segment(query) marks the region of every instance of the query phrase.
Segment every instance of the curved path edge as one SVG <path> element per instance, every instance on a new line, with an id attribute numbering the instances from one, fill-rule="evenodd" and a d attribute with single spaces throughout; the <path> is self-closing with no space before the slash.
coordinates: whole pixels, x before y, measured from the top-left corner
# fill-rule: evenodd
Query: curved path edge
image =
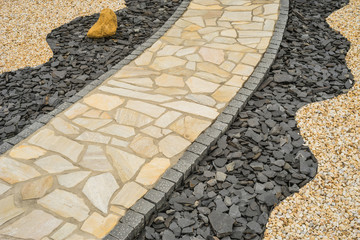
<path id="1" fill-rule="evenodd" d="M 238 114 L 246 105 L 248 101 L 256 90 L 263 84 L 268 84 L 264 82 L 269 70 L 275 59 L 281 43 L 288 18 L 289 4 L 289 0 L 280 0 L 280 10 L 273 34 L 268 47 L 255 69 L 246 82 L 211 126 L 198 136 L 195 140 L 187 149 L 183 155 L 176 164 L 167 170 L 153 188 L 151 189 L 128 210 L 117 225 L 113 229 L 103 240 L 128 240 L 135 239 L 149 221 L 152 215 L 163 207 L 168 198 L 175 189 L 182 184 L 202 158 L 207 154 L 209 150 L 227 130 L 233 122 Z M 166 31 L 186 9 L 186 6 L 191 2 L 188 0 L 184 0 L 175 13 L 158 32 L 126 58 L 117 65 L 111 70 L 96 80 L 96 84 L 99 84 L 118 70 L 142 53 L 141 49 L 144 50 L 164 34 Z M 78 93 L 83 96 L 93 89 L 85 91 L 87 87 L 82 91 Z M 60 111 L 67 109 L 68 105 Z"/>
<path id="2" fill-rule="evenodd" d="M 158 31 L 117 64 L 112 67 L 109 71 L 100 76 L 100 77 L 84 87 L 83 89 L 70 98 L 66 100 L 52 111 L 49 113 L 43 115 L 34 121 L 31 125 L 27 127 L 15 136 L 9 139 L 4 140 L 4 141 L 0 146 L 0 155 L 4 153 L 13 148 L 17 144 L 28 137 L 39 129 L 45 125 L 57 115 L 67 109 L 90 92 L 100 85 L 107 79 L 128 64 L 133 60 L 142 54 L 146 49 L 150 47 L 159 39 L 163 36 L 166 32 L 179 18 L 183 14 L 187 8 L 191 1 L 192 0 L 183 0 L 177 9 L 173 14 Z"/>

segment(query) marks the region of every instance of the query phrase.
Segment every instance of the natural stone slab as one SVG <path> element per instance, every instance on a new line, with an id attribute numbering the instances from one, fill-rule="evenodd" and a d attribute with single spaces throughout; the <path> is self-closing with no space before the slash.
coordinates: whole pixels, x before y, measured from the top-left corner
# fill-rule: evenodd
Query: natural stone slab
<path id="1" fill-rule="evenodd" d="M 174 121 L 183 114 L 180 113 L 175 111 L 168 111 L 155 121 L 155 125 L 159 127 L 164 128 L 166 127 Z"/>
<path id="2" fill-rule="evenodd" d="M 216 109 L 194 103 L 185 101 L 175 101 L 173 102 L 166 103 L 161 105 L 171 108 L 187 113 L 189 113 L 207 118 L 214 119 L 219 115 L 219 114 Z"/>
<path id="3" fill-rule="evenodd" d="M 76 225 L 69 223 L 65 223 L 62 227 L 53 234 L 51 235 L 51 239 L 58 240 L 63 240 L 67 238 L 72 232 L 74 232 L 77 227 Z"/>
<path id="4" fill-rule="evenodd" d="M 116 124 L 112 124 L 110 125 L 105 127 L 98 130 L 99 131 L 107 134 L 124 138 L 128 138 L 134 135 L 135 135 L 135 131 L 133 127 L 125 126 Z"/>
<path id="5" fill-rule="evenodd" d="M 94 171 L 99 171 L 104 172 L 111 171 L 113 170 L 112 166 L 109 162 L 104 150 L 99 146 L 93 145 L 89 145 L 87 150 L 79 164 L 84 167 L 90 169 Z"/>
<path id="6" fill-rule="evenodd" d="M 106 152 L 110 155 L 113 161 L 113 164 L 118 172 L 118 173 L 120 177 L 123 182 L 126 182 L 134 176 L 134 175 L 145 162 L 145 160 L 137 156 L 115 148 L 113 147 L 107 146 L 106 148 Z"/>
<path id="7" fill-rule="evenodd" d="M 19 208 L 15 206 L 14 201 L 14 195 L 10 195 L 10 196 L 0 200 L 0 226 L 2 225 L 9 220 L 21 214 L 25 211 L 23 208 Z"/>
<path id="8" fill-rule="evenodd" d="M 235 96 L 239 89 L 238 87 L 229 86 L 223 85 L 225 86 L 222 86 L 213 93 L 212 96 L 215 99 L 219 102 L 228 102 Z"/>
<path id="9" fill-rule="evenodd" d="M 30 182 L 26 182 L 23 186 L 21 190 L 22 199 L 26 200 L 29 199 L 34 199 L 43 197 L 53 185 L 53 177 L 51 176 L 47 176 Z"/>
<path id="10" fill-rule="evenodd" d="M 113 194 L 119 187 L 115 179 L 111 173 L 105 173 L 92 177 L 90 177 L 87 181 L 82 191 L 87 197 L 93 205 L 106 214 L 108 213 L 108 206 L 110 199 Z"/>
<path id="11" fill-rule="evenodd" d="M 224 55 L 225 57 L 225 54 L 223 50 L 210 48 L 202 47 L 201 49 L 200 47 L 199 53 L 205 61 L 211 62 L 215 64 L 220 64 L 225 60 Z"/>
<path id="12" fill-rule="evenodd" d="M 1 195 L 9 190 L 11 187 L 6 185 L 2 183 L 0 183 L 0 195 Z"/>
<path id="13" fill-rule="evenodd" d="M 141 66 L 147 65 L 150 64 L 153 56 L 153 52 L 152 54 L 150 51 L 146 51 L 144 52 L 134 61 L 136 65 Z"/>
<path id="14" fill-rule="evenodd" d="M 63 222 L 59 219 L 41 210 L 33 210 L 32 212 L 16 221 L 10 225 L 1 230 L 0 229 L 0 234 L 17 238 L 26 239 L 41 239 L 52 232 L 55 229 Z"/>
<path id="15" fill-rule="evenodd" d="M 99 90 L 106 92 L 112 93 L 121 96 L 131 98 L 139 99 L 143 100 L 147 100 L 157 102 L 163 102 L 171 100 L 173 98 L 158 94 L 151 94 L 140 92 L 135 91 L 121 88 L 110 87 L 106 86 L 101 86 L 100 88 L 99 86 Z"/>
<path id="16" fill-rule="evenodd" d="M 82 181 L 88 176 L 89 176 L 91 172 L 89 171 L 77 171 L 79 172 L 75 172 L 61 175 L 57 176 L 57 177 L 59 184 L 67 188 L 71 188 L 75 186 Z M 109 172 L 111 170 L 110 168 Z"/>
<path id="17" fill-rule="evenodd" d="M 149 67 L 151 68 L 159 71 L 167 69 L 176 67 L 181 66 L 186 64 L 186 61 L 180 58 L 179 58 L 172 56 L 166 56 L 164 57 L 157 57 Z"/>
<path id="18" fill-rule="evenodd" d="M 84 98 L 84 103 L 85 103 L 90 106 L 101 110 L 108 111 L 109 111 L 117 107 L 123 103 L 125 101 L 124 100 L 117 96 L 113 96 L 104 94 L 98 94 L 92 94 L 89 96 Z"/>
<path id="19" fill-rule="evenodd" d="M 54 127 L 54 128 L 62 133 L 67 134 L 79 134 L 79 128 L 73 125 L 59 117 L 55 117 L 51 122 L 51 123 Z"/>
<path id="20" fill-rule="evenodd" d="M 200 104 L 209 106 L 211 107 L 215 105 L 216 103 L 216 101 L 211 97 L 205 95 L 199 94 L 190 94 L 185 96 L 186 99 L 191 100 L 195 102 Z"/>
<path id="21" fill-rule="evenodd" d="M 1 179 L 11 184 L 13 184 L 19 182 L 26 181 L 26 180 L 40 176 L 40 173 L 30 166 L 19 162 L 9 158 L 3 157 L 1 158 L 0 159 L 0 179 Z"/>
<path id="22" fill-rule="evenodd" d="M 116 205 L 120 205 L 126 208 L 129 208 L 147 192 L 147 190 L 140 185 L 134 182 L 127 182 L 120 191 L 115 197 L 112 201 L 111 203 Z"/>
<path id="23" fill-rule="evenodd" d="M 141 127 L 153 121 L 153 119 L 141 113 L 137 112 L 133 110 L 127 109 L 119 109 L 116 113 L 116 114 L 115 118 L 118 123 L 121 124 L 138 127 Z"/>
<path id="24" fill-rule="evenodd" d="M 15 147 L 9 152 L 10 157 L 15 158 L 28 160 L 31 159 L 35 159 L 45 154 L 46 152 L 45 150 L 41 148 L 36 146 L 26 145 L 20 145 Z"/>
<path id="25" fill-rule="evenodd" d="M 115 226 L 118 222 L 120 218 L 120 217 L 113 214 L 109 214 L 108 216 L 104 217 L 99 214 L 100 213 L 94 212 L 84 223 L 81 228 L 82 231 L 87 232 L 97 237 L 98 238 L 102 238 L 106 236 Z"/>
<path id="26" fill-rule="evenodd" d="M 152 87 L 153 85 L 153 80 L 151 78 L 145 77 L 142 78 L 140 77 L 136 78 L 122 78 L 121 81 L 124 82 L 140 86 L 148 87 Z"/>
<path id="27" fill-rule="evenodd" d="M 159 138 L 163 136 L 162 129 L 155 126 L 149 126 L 143 129 L 141 129 L 141 133 L 142 132 L 146 134 L 155 138 Z"/>
<path id="28" fill-rule="evenodd" d="M 179 120 L 174 123 L 170 126 L 170 129 L 192 142 L 199 136 L 201 132 L 205 130 L 211 123 L 211 121 L 208 121 L 200 119 L 195 118 L 190 116 L 186 116 L 186 117 Z"/>
<path id="29" fill-rule="evenodd" d="M 91 142 L 98 143 L 108 144 L 111 138 L 111 137 L 103 135 L 103 134 L 96 132 L 84 131 L 83 133 L 76 138 L 76 140 Z"/>
<path id="30" fill-rule="evenodd" d="M 50 173 L 60 173 L 64 171 L 69 170 L 77 169 L 78 167 L 75 166 L 68 161 L 66 160 L 62 157 L 58 155 L 54 155 L 46 157 L 45 157 L 38 160 L 34 163 L 43 169 Z"/>
<path id="31" fill-rule="evenodd" d="M 140 101 L 130 100 L 129 100 L 126 105 L 126 108 L 128 108 L 145 114 L 155 118 L 159 117 L 160 115 L 164 113 L 166 109 L 155 105 Z"/>
<path id="32" fill-rule="evenodd" d="M 153 139 L 149 137 L 145 136 L 141 134 L 139 134 L 135 136 L 133 140 L 130 144 L 130 148 L 140 156 L 142 157 L 149 158 L 153 157 L 155 155 L 159 152 L 158 149 L 157 145 L 155 145 Z"/>
<path id="33" fill-rule="evenodd" d="M 143 166 L 138 175 L 135 181 L 143 185 L 149 185 L 147 186 L 154 184 L 160 177 L 170 165 L 170 160 L 166 158 L 155 158 Z"/>
<path id="34" fill-rule="evenodd" d="M 152 88 L 141 87 L 126 83 L 125 83 L 121 81 L 111 80 L 107 82 L 107 84 L 112 85 L 119 88 L 127 89 L 136 91 L 145 92 L 152 90 L 150 89 Z"/>
<path id="35" fill-rule="evenodd" d="M 70 119 L 72 119 L 82 114 L 88 110 L 89 108 L 89 107 L 85 105 L 80 103 L 76 103 L 67 110 L 64 113 L 64 115 Z"/>
<path id="36" fill-rule="evenodd" d="M 126 66 L 112 76 L 112 78 L 117 79 L 129 78 L 141 76 L 145 76 L 147 77 L 151 75 L 159 75 L 160 73 L 156 71 L 154 71 L 146 70 L 145 68 L 132 66 Z"/>
<path id="37" fill-rule="evenodd" d="M 76 195 L 72 193 L 59 189 L 55 189 L 54 191 L 42 198 L 36 201 L 45 208 L 50 210 L 57 214 L 66 218 L 69 217 L 75 218 L 78 221 L 84 221 L 88 216 L 90 211 L 83 199 L 80 198 Z"/>
<path id="38" fill-rule="evenodd" d="M 99 119 L 81 118 L 76 118 L 73 122 L 83 127 L 93 131 L 111 122 L 113 120 L 109 119 Z"/>
<path id="39" fill-rule="evenodd" d="M 191 77 L 186 81 L 186 85 L 190 88 L 191 92 L 196 93 L 211 93 L 215 91 L 219 86 L 219 84 L 217 84 L 201 79 L 197 77 Z"/>
<path id="40" fill-rule="evenodd" d="M 155 78 L 155 81 L 158 86 L 167 87 L 184 87 L 184 82 L 182 77 L 171 75 L 164 73 L 163 74 Z"/>
<path id="41" fill-rule="evenodd" d="M 180 153 L 186 149 L 186 148 L 192 143 L 179 136 L 173 135 L 168 135 L 159 142 L 159 148 L 162 153 L 167 157 L 170 158 Z"/>

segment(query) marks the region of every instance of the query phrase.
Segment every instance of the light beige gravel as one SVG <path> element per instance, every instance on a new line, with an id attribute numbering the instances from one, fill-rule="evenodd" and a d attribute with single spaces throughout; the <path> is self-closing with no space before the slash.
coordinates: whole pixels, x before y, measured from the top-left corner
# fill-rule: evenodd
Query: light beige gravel
<path id="1" fill-rule="evenodd" d="M 90 15 L 99 12 L 104 8 L 109 8 L 115 11 L 125 7 L 124 0 L 35 0 L 0 0 L 0 74 L 4 72 L 10 71 L 29 66 L 33 67 L 45 63 L 51 58 L 53 54 L 46 41 L 46 35 L 56 28 L 80 16 Z"/>
<path id="2" fill-rule="evenodd" d="M 288 198 L 275 208 L 270 217 L 264 239 L 360 239 L 360 112 L 360 0 L 352 0 L 347 6 L 335 12 L 328 17 L 327 21 L 333 29 L 337 30 L 351 42 L 351 47 L 346 59 L 349 67 L 354 75 L 355 85 L 348 93 L 327 101 L 310 104 L 302 108 L 297 112 L 296 119 L 302 135 L 319 163 L 319 169 L 315 179 L 302 188 L 299 193 Z"/>

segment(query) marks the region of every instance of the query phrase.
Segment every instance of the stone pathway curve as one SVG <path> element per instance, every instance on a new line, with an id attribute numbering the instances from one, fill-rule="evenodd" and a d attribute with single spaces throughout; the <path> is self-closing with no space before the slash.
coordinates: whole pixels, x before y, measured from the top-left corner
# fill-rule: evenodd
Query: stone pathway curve
<path id="1" fill-rule="evenodd" d="M 69 239 L 102 239 L 117 223 L 127 210 L 151 188 L 168 168 L 177 162 L 188 146 L 214 121 L 251 75 L 266 49 L 272 36 L 279 9 L 279 0 L 193 0 L 186 11 L 167 32 L 167 33 L 142 54 L 68 109 L 58 115 L 42 128 L 15 146 L 0 157 L 0 239 Z"/>

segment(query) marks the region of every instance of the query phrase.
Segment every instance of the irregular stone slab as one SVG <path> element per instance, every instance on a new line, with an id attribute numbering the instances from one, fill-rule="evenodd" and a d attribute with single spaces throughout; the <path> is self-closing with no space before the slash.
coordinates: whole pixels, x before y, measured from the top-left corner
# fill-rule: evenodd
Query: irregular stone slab
<path id="1" fill-rule="evenodd" d="M 136 182 L 146 186 L 153 185 L 160 177 L 170 165 L 170 160 L 166 158 L 155 158 L 143 166 L 138 175 L 136 179 Z"/>
<path id="2" fill-rule="evenodd" d="M 189 22 L 193 23 L 201 27 L 205 27 L 204 21 L 202 17 L 183 17 L 182 19 Z"/>
<path id="3" fill-rule="evenodd" d="M 55 117 L 51 122 L 54 128 L 62 133 L 67 134 L 79 134 L 79 128 L 73 125 L 59 117 Z"/>
<path id="4" fill-rule="evenodd" d="M 134 61 L 136 65 L 140 66 L 149 65 L 151 62 L 153 55 L 154 54 L 149 51 L 146 51 L 144 52 Z"/>
<path id="5" fill-rule="evenodd" d="M 53 177 L 51 176 L 47 176 L 30 182 L 26 182 L 23 186 L 21 190 L 22 199 L 26 200 L 29 199 L 34 199 L 43 197 L 53 185 Z"/>
<path id="6" fill-rule="evenodd" d="M 116 114 L 115 118 L 118 123 L 121 124 L 137 127 L 141 127 L 153 121 L 153 118 L 149 117 L 145 115 L 132 110 L 126 109 L 119 109 L 116 113 Z"/>
<path id="7" fill-rule="evenodd" d="M 117 23 L 117 17 L 113 10 L 109 9 L 110 8 L 106 8 L 102 10 L 101 10 L 99 18 L 95 24 L 90 28 L 87 34 L 87 37 L 92 38 L 102 38 L 111 36 L 115 34 L 117 29 L 118 24 Z"/>
<path id="8" fill-rule="evenodd" d="M 117 79 L 130 78 L 132 77 L 145 76 L 147 77 L 151 75 L 160 75 L 160 73 L 156 71 L 150 71 L 144 68 L 140 67 L 128 66 L 126 66 L 112 76 L 112 78 Z"/>
<path id="9" fill-rule="evenodd" d="M 11 159 L 9 158 L 3 157 L 1 158 L 0 159 L 0 179 L 4 180 L 4 181 L 9 183 L 12 184 L 19 182 L 26 181 L 26 180 L 40 176 L 40 173 L 30 166 Z"/>
<path id="10" fill-rule="evenodd" d="M 220 85 L 204 80 L 197 77 L 191 77 L 186 81 L 186 85 L 190 88 L 191 92 L 196 93 L 213 93 L 219 86 Z"/>
<path id="11" fill-rule="evenodd" d="M 0 195 L 1 195 L 9 190 L 11 187 L 6 185 L 2 183 L 0 183 Z"/>
<path id="12" fill-rule="evenodd" d="M 37 145 L 45 149 L 57 152 L 67 157 L 74 162 L 77 162 L 78 158 L 84 147 L 84 146 L 74 141 L 62 136 L 55 136 L 55 134 L 52 130 L 46 129 L 42 129 L 28 140 L 32 144 Z"/>
<path id="13" fill-rule="evenodd" d="M 130 100 L 129 100 L 126 105 L 126 108 L 128 108 L 145 114 L 156 118 L 158 117 L 165 112 L 166 109 L 155 105 L 140 101 Z"/>
<path id="14" fill-rule="evenodd" d="M 111 119 L 111 116 L 107 113 L 100 110 L 94 109 L 92 109 L 88 111 L 81 116 L 85 117 L 101 119 Z"/>
<path id="15" fill-rule="evenodd" d="M 0 226 L 7 222 L 7 221 L 12 219 L 17 216 L 21 214 L 25 211 L 23 208 L 19 208 L 15 206 L 14 201 L 14 195 L 10 195 L 10 196 L 0 200 Z"/>
<path id="16" fill-rule="evenodd" d="M 112 137 L 106 136 L 100 133 L 94 132 L 84 131 L 86 132 L 84 132 L 76 138 L 76 140 L 92 142 L 97 143 L 98 143 L 108 144 L 111 138 Z"/>
<path id="17" fill-rule="evenodd" d="M 183 47 L 181 46 L 170 45 L 166 45 L 160 50 L 155 54 L 158 56 L 170 56 L 174 54 Z M 180 37 L 181 33 L 181 29 L 170 29 L 170 35 L 172 32 L 174 36 Z M 174 31 L 175 30 L 177 31 Z"/>
<path id="18" fill-rule="evenodd" d="M 10 157 L 21 159 L 29 160 L 30 159 L 35 159 L 45 154 L 46 152 L 45 150 L 41 148 L 36 146 L 26 145 L 20 145 L 15 147 L 9 152 Z"/>
<path id="19" fill-rule="evenodd" d="M 115 148 L 113 147 L 107 146 L 106 148 L 106 152 L 111 156 L 114 165 L 117 170 L 122 182 L 126 182 L 134 176 L 134 175 L 145 162 L 145 160 L 135 155 L 126 152 Z"/>
<path id="20" fill-rule="evenodd" d="M 104 150 L 99 146 L 93 145 L 89 145 L 87 150 L 79 164 L 83 167 L 90 169 L 94 171 L 99 171 L 103 172 L 112 171 L 113 169 L 112 165 L 109 162 L 107 158 Z"/>
<path id="21" fill-rule="evenodd" d="M 158 88 L 157 88 L 154 92 L 167 95 L 172 96 L 184 95 L 188 93 L 188 91 L 183 89 L 177 88 L 170 88 L 160 87 Z"/>
<path id="22" fill-rule="evenodd" d="M 95 238 L 90 238 L 87 234 L 86 236 L 77 234 L 73 234 L 66 239 L 67 240 L 95 240 Z"/>
<path id="23" fill-rule="evenodd" d="M 143 157 L 147 158 L 151 158 L 152 157 L 158 153 L 158 148 L 154 143 L 153 139 L 149 137 L 144 136 L 140 134 L 139 134 L 135 136 L 133 140 L 130 144 L 130 148 L 140 156 Z"/>
<path id="24" fill-rule="evenodd" d="M 146 133 L 146 134 L 155 138 L 159 138 L 163 136 L 161 128 L 159 128 L 155 126 L 149 126 L 143 129 L 141 129 L 141 132 Z"/>
<path id="25" fill-rule="evenodd" d="M 203 47 L 201 49 L 200 47 L 199 53 L 205 61 L 211 62 L 215 64 L 221 64 L 225 59 L 224 57 L 225 55 L 223 50 L 216 49 Z"/>
<path id="26" fill-rule="evenodd" d="M 231 234 L 233 230 L 233 225 L 235 221 L 234 219 L 233 219 L 227 214 L 216 211 L 212 211 L 209 215 L 210 224 L 215 231 L 218 237 L 223 237 L 227 236 Z"/>
<path id="27" fill-rule="evenodd" d="M 81 126 L 93 131 L 111 122 L 113 120 L 109 119 L 98 119 L 82 118 L 78 118 L 74 120 L 73 121 L 73 122 Z"/>
<path id="28" fill-rule="evenodd" d="M 159 127 L 164 128 L 166 127 L 174 121 L 183 114 L 180 113 L 175 111 L 168 111 L 155 121 L 155 125 Z"/>
<path id="29" fill-rule="evenodd" d="M 87 197 L 93 205 L 106 214 L 108 213 L 108 206 L 110 199 L 113 194 L 119 187 L 115 179 L 111 173 L 105 173 L 92 177 L 90 177 L 83 188 L 83 192 Z"/>
<path id="30" fill-rule="evenodd" d="M 242 87 L 246 80 L 246 77 L 244 80 L 244 77 L 236 75 L 234 75 L 230 80 L 225 83 L 228 85 L 234 86 L 236 87 L 240 87 L 238 88 Z"/>
<path id="31" fill-rule="evenodd" d="M 254 67 L 252 66 L 241 64 L 239 64 L 233 71 L 234 74 L 236 74 L 244 76 L 250 76 L 254 70 Z"/>
<path id="32" fill-rule="evenodd" d="M 199 136 L 201 132 L 205 130 L 211 123 L 211 121 L 202 120 L 200 119 L 194 118 L 190 116 L 186 116 L 186 117 L 179 120 L 174 123 L 170 126 L 170 129 L 192 142 Z"/>
<path id="33" fill-rule="evenodd" d="M 88 216 L 90 211 L 83 199 L 80 198 L 76 195 L 72 193 L 59 189 L 55 189 L 54 191 L 37 201 L 40 205 L 49 210 L 61 216 L 66 217 L 71 217 L 79 221 L 84 221 Z"/>
<path id="34" fill-rule="evenodd" d="M 216 65 L 208 62 L 201 62 L 197 64 L 197 66 L 198 70 L 203 71 L 208 73 L 217 75 L 218 76 L 223 78 L 227 78 L 231 76 L 228 72 L 220 68 Z"/>
<path id="35" fill-rule="evenodd" d="M 149 87 L 151 88 L 153 85 L 153 80 L 150 78 L 144 78 L 146 77 L 142 78 L 140 77 L 138 78 L 122 78 L 121 81 L 124 82 L 140 86 Z"/>
<path id="36" fill-rule="evenodd" d="M 110 125 L 100 129 L 99 131 L 107 134 L 124 138 L 128 138 L 134 135 L 135 135 L 135 131 L 133 127 L 125 126 L 116 124 L 112 124 Z"/>
<path id="37" fill-rule="evenodd" d="M 127 182 L 120 191 L 115 197 L 112 201 L 111 203 L 116 205 L 120 205 L 126 208 L 129 208 L 136 203 L 136 201 L 140 199 L 147 191 L 147 190 L 140 185 L 134 182 Z"/>
<path id="38" fill-rule="evenodd" d="M 219 19 L 222 21 L 246 21 L 251 22 L 252 18 L 252 14 L 253 13 L 244 11 L 238 12 L 236 11 L 232 12 L 228 11 L 224 11 L 224 12 L 221 18 Z"/>
<path id="39" fill-rule="evenodd" d="M 255 67 L 259 62 L 262 56 L 262 54 L 252 53 L 247 53 L 241 61 L 242 62 L 245 64 L 250 65 Z"/>
<path id="40" fill-rule="evenodd" d="M 120 218 L 120 217 L 113 214 L 110 214 L 106 217 L 101 216 L 98 212 L 94 212 L 84 223 L 81 228 L 82 231 L 87 232 L 97 237 L 98 238 L 102 238 L 106 236 L 115 226 L 118 222 Z"/>
<path id="41" fill-rule="evenodd" d="M 184 82 L 182 77 L 180 77 L 164 73 L 158 77 L 155 78 L 155 81 L 158 86 L 167 87 L 182 87 L 184 86 Z"/>
<path id="42" fill-rule="evenodd" d="M 121 96 L 131 98 L 139 99 L 143 100 L 147 100 L 157 102 L 163 102 L 171 100 L 173 98 L 158 94 L 151 94 L 125 89 L 113 87 L 103 86 L 101 86 L 100 88 L 99 86 L 99 90 L 106 92 L 112 93 Z"/>
<path id="43" fill-rule="evenodd" d="M 159 71 L 167 69 L 185 65 L 186 63 L 186 61 L 180 58 L 179 58 L 172 56 L 167 56 L 163 57 L 157 57 L 149 67 L 151 68 Z"/>
<path id="44" fill-rule="evenodd" d="M 75 186 L 82 181 L 88 176 L 89 176 L 91 172 L 89 171 L 77 171 L 79 172 L 75 172 L 61 175 L 57 176 L 57 177 L 59 184 L 67 188 L 71 188 Z"/>
<path id="45" fill-rule="evenodd" d="M 238 87 L 228 86 L 224 86 L 226 85 L 222 86 L 214 92 L 211 96 L 219 102 L 229 102 L 236 94 L 239 90 L 239 88 Z"/>
<path id="46" fill-rule="evenodd" d="M 129 143 L 129 142 L 121 140 L 116 138 L 112 138 L 111 143 L 111 144 L 116 146 L 127 147 Z"/>
<path id="47" fill-rule="evenodd" d="M 70 119 L 72 119 L 82 114 L 88 110 L 89 108 L 89 107 L 83 104 L 79 103 L 75 103 L 74 105 L 69 108 L 69 109 L 64 112 L 64 115 Z"/>
<path id="48" fill-rule="evenodd" d="M 143 87 L 135 86 L 131 84 L 125 83 L 121 81 L 120 81 L 111 80 L 106 83 L 120 88 L 121 88 L 137 91 L 144 92 L 152 90 L 151 88 L 147 88 Z"/>
<path id="49" fill-rule="evenodd" d="M 38 160 L 34 163 L 43 169 L 50 173 L 60 173 L 64 171 L 69 170 L 77 169 L 78 167 L 75 166 L 68 161 L 66 160 L 62 157 L 58 155 L 54 155 L 46 157 L 45 157 Z"/>
<path id="50" fill-rule="evenodd" d="M 185 101 L 177 101 L 173 102 L 162 104 L 163 106 L 171 108 L 187 113 L 189 113 L 207 118 L 214 119 L 219 115 L 219 114 L 216 109 L 194 103 Z"/>
<path id="51" fill-rule="evenodd" d="M 72 232 L 74 232 L 77 227 L 76 225 L 69 223 L 65 223 L 62 227 L 53 234 L 51 235 L 51 239 L 58 240 L 63 240 L 67 238 Z"/>
<path id="52" fill-rule="evenodd" d="M 210 106 L 214 106 L 216 103 L 216 101 L 212 98 L 208 96 L 199 94 L 190 94 L 184 97 L 187 98 L 185 99 L 191 100 L 197 103 L 204 105 Z"/>
<path id="53" fill-rule="evenodd" d="M 179 136 L 173 135 L 168 135 L 159 142 L 159 146 L 160 152 L 162 152 L 166 157 L 170 158 L 180 153 L 186 149 L 186 148 L 192 143 Z"/>
<path id="54" fill-rule="evenodd" d="M 102 94 L 96 93 L 98 94 L 92 94 L 89 96 L 84 98 L 84 102 L 88 105 L 95 108 L 106 111 L 109 111 L 117 107 L 123 103 L 125 101 L 124 100 L 117 96 Z"/>
<path id="55" fill-rule="evenodd" d="M 175 55 L 181 57 L 179 56 L 184 56 L 189 55 L 195 53 L 195 51 L 199 48 L 195 47 L 191 47 L 189 48 L 182 49 L 178 51 L 177 51 Z M 196 25 L 192 25 L 195 26 L 195 29 L 198 29 Z"/>

